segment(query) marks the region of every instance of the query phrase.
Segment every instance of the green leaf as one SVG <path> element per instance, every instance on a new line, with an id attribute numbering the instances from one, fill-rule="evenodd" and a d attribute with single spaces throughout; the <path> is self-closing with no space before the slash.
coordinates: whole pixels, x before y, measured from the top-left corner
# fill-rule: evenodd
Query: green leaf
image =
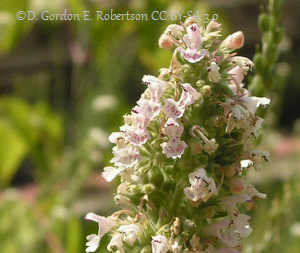
<path id="1" fill-rule="evenodd" d="M 24 140 L 13 127 L 5 121 L 0 119 L 0 141 L 1 139 L 0 148 L 0 187 L 6 186 L 10 181 L 16 172 L 21 162 L 25 156 L 28 150 L 28 146 Z"/>

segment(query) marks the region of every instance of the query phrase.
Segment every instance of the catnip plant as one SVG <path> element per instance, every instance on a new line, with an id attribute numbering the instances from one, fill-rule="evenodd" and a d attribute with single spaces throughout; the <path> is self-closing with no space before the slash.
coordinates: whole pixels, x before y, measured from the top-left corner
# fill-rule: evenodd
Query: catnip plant
<path id="1" fill-rule="evenodd" d="M 269 162 L 269 152 L 253 149 L 253 142 L 264 119 L 255 116 L 258 106 L 267 106 L 270 102 L 269 98 L 252 96 L 244 86 L 243 79 L 253 67 L 253 62 L 246 57 L 238 56 L 235 51 L 244 45 L 244 35 L 240 30 L 221 40 L 221 26 L 214 19 L 205 27 L 199 27 L 192 17 L 182 25 L 173 24 L 168 26 L 159 40 L 159 47 L 170 50 L 173 54 L 169 68 L 161 69 L 158 77 L 146 75 L 141 80 L 146 89 L 129 114 L 124 115 L 124 124 L 118 131 L 111 134 L 109 140 L 114 143 L 112 165 L 104 168 L 103 177 L 109 182 L 120 176 L 120 181 L 114 199 L 121 209 L 108 217 L 100 216 L 89 212 L 85 218 L 98 223 L 99 227 L 98 233 L 87 236 L 86 252 L 94 252 L 99 247 L 106 247 L 109 252 L 128 253 L 164 253 L 168 252 L 227 253 L 243 252 L 243 239 L 252 233 L 249 221 L 250 216 L 245 213 L 256 208 L 256 201 L 267 196 L 261 193 L 246 179 L 246 172 L 251 169 L 261 171 L 263 162 Z M 111 238 L 109 244 L 101 246 L 101 238 L 105 235 Z"/>

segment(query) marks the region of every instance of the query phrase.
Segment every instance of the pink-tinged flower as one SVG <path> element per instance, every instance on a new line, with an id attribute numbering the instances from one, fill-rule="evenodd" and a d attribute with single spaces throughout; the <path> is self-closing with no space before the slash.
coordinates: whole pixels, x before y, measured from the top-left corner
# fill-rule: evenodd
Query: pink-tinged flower
<path id="1" fill-rule="evenodd" d="M 244 44 L 244 35 L 242 31 L 239 31 L 232 34 L 225 38 L 226 39 L 222 42 L 221 46 L 223 46 L 230 49 L 237 49 L 241 48 Z"/>
<path id="2" fill-rule="evenodd" d="M 166 237 L 162 235 L 157 235 L 159 236 L 152 236 L 152 242 L 151 240 L 152 249 L 152 253 L 166 253 L 169 249 L 169 245 L 168 245 Z"/>
<path id="3" fill-rule="evenodd" d="M 239 66 L 235 66 L 234 68 L 228 71 L 228 73 L 230 77 L 231 81 L 231 85 L 232 84 L 236 86 L 241 87 L 241 84 L 244 79 L 244 76 L 243 71 Z"/>
<path id="4" fill-rule="evenodd" d="M 202 168 L 199 168 L 198 170 L 194 172 L 189 174 L 189 182 L 191 185 L 191 187 L 188 187 L 184 188 L 184 193 L 188 199 L 189 198 L 191 201 L 195 202 L 201 199 L 201 200 L 205 202 L 213 195 L 217 195 L 218 191 L 216 187 L 215 182 L 212 178 L 210 178 L 206 175 L 206 171 Z"/>
<path id="5" fill-rule="evenodd" d="M 123 235 L 120 233 L 116 233 L 118 234 L 115 234 L 112 238 L 110 242 L 107 246 L 107 250 L 112 252 L 125 253 L 125 252 L 123 248 L 123 239 L 122 241 Z"/>
<path id="6" fill-rule="evenodd" d="M 131 144 L 138 146 L 139 146 L 145 143 L 150 137 L 150 135 L 147 129 L 148 126 L 150 122 L 150 119 L 145 117 L 143 114 L 135 113 L 132 115 L 128 116 L 128 115 L 123 117 L 129 117 L 130 119 L 128 123 L 120 127 L 120 131 L 124 132 L 124 136 L 125 140 Z"/>
<path id="7" fill-rule="evenodd" d="M 164 100 L 165 104 L 163 107 L 164 111 L 168 118 L 176 119 L 182 117 L 185 111 L 185 107 L 192 105 L 195 101 L 195 100 L 199 99 L 200 95 L 189 83 L 186 83 L 181 85 L 182 89 L 182 93 L 179 101 L 175 101 L 174 99 L 170 99 L 168 98 Z"/>
<path id="8" fill-rule="evenodd" d="M 200 98 L 200 93 L 195 90 L 189 83 L 186 83 L 181 85 L 182 89 L 183 89 L 180 100 L 180 106 L 184 106 L 185 107 L 193 104 L 195 101 L 196 100 Z"/>
<path id="9" fill-rule="evenodd" d="M 167 82 L 158 78 L 154 76 L 148 75 L 144 75 L 142 79 L 142 82 L 147 85 L 152 94 L 152 98 L 155 100 L 160 99 L 161 96 L 163 92 L 167 87 Z"/>
<path id="10" fill-rule="evenodd" d="M 256 109 L 261 105 L 263 105 L 265 107 L 269 105 L 271 100 L 267 98 L 263 97 L 257 97 L 251 96 L 253 97 L 244 97 L 240 98 L 242 105 L 245 106 L 252 115 L 255 115 Z"/>
<path id="11" fill-rule="evenodd" d="M 125 143 L 122 147 L 114 146 L 113 149 L 114 158 L 111 159 L 110 162 L 115 164 L 115 166 L 123 168 L 122 167 L 128 168 L 136 164 L 138 160 L 139 156 L 139 148 L 136 146 L 131 145 L 127 144 L 126 146 Z"/>
<path id="12" fill-rule="evenodd" d="M 171 118 L 169 118 L 165 125 L 164 125 L 166 133 L 169 139 L 168 142 L 161 143 L 161 147 L 163 148 L 163 153 L 165 153 L 169 159 L 171 156 L 174 160 L 176 157 L 180 158 L 184 151 L 188 146 L 185 142 L 180 140 L 180 138 L 183 132 L 183 127 L 179 125 L 177 121 Z"/>
<path id="13" fill-rule="evenodd" d="M 177 118 L 181 118 L 183 116 L 185 109 L 185 107 L 179 107 L 180 103 L 179 101 L 175 101 L 174 99 L 167 98 L 164 100 L 164 104 L 165 103 L 163 107 L 164 111 L 168 118 L 177 119 Z"/>
<path id="14" fill-rule="evenodd" d="M 104 235 L 111 230 L 111 228 L 117 225 L 117 223 L 113 220 L 112 219 L 101 216 L 99 216 L 91 212 L 85 216 L 85 219 L 90 220 L 97 222 L 99 227 L 97 236 L 96 234 L 92 234 L 86 237 L 88 241 L 86 244 L 87 247 L 86 252 L 93 252 L 98 248 L 100 241 L 103 236 Z"/>
<path id="15" fill-rule="evenodd" d="M 177 49 L 181 54 L 183 58 L 192 63 L 198 62 L 199 61 L 204 58 L 207 54 L 209 54 L 208 50 L 204 49 L 199 50 L 200 44 L 201 46 L 202 37 L 201 37 L 199 28 L 196 23 L 193 24 L 187 27 L 187 33 L 188 34 L 184 35 L 183 40 L 186 46 L 187 46 L 186 50 L 181 47 L 177 48 Z"/>
<path id="16" fill-rule="evenodd" d="M 215 61 L 212 61 L 210 65 L 207 69 L 208 70 L 208 74 L 209 80 L 215 83 L 219 82 L 221 80 L 221 76 L 219 72 L 219 68 Z"/>
<path id="17" fill-rule="evenodd" d="M 170 35 L 166 34 L 162 34 L 159 39 L 158 43 L 160 48 L 167 49 L 165 50 L 172 49 L 174 47 L 175 39 Z"/>
<path id="18" fill-rule="evenodd" d="M 123 241 L 127 243 L 132 247 L 137 238 L 139 231 L 140 233 L 141 228 L 136 224 L 129 224 L 127 225 L 123 225 L 119 227 L 118 232 L 120 232 L 123 236 Z"/>

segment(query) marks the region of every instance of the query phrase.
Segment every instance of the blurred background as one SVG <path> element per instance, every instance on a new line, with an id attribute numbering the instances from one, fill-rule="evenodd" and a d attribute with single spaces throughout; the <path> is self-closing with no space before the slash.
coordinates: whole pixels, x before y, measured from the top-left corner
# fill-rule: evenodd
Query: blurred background
<path id="1" fill-rule="evenodd" d="M 6 253 L 33 252 L 77 253 L 85 250 L 86 235 L 97 232 L 97 225 L 83 220 L 86 213 L 90 211 L 106 216 L 118 208 L 113 201 L 114 183 L 108 184 L 101 177 L 102 169 L 112 157 L 108 135 L 124 123 L 122 116 L 132 108 L 144 89 L 141 80 L 144 74 L 158 75 L 159 68 L 170 66 L 171 52 L 159 48 L 157 42 L 167 25 L 180 22 L 178 15 L 176 21 L 167 16 L 165 20 L 151 20 L 152 11 L 190 11 L 197 12 L 200 18 L 199 25 L 204 25 L 204 14 L 217 14 L 218 20 L 222 25 L 224 37 L 241 29 L 245 35 L 245 45 L 238 53 L 251 59 L 260 48 L 263 32 L 257 24 L 260 12 L 280 1 L 246 0 L 207 1 L 127 0 L 19 0 L 13 1 L 1 0 L 0 5 L 0 239 L 1 251 Z M 258 201 L 258 210 L 252 213 L 251 225 L 254 232 L 245 242 L 244 253 L 273 252 L 299 252 L 300 244 L 300 179 L 299 175 L 300 135 L 300 64 L 299 60 L 300 54 L 300 0 L 285 0 L 280 8 L 281 16 L 278 25 L 283 27 L 284 35 L 278 47 L 281 56 L 271 70 L 276 83 L 262 95 L 274 98 L 268 114 L 259 148 L 271 151 L 272 162 L 267 164 L 261 173 L 249 173 L 250 180 L 260 191 L 268 194 L 267 200 Z M 147 14 L 149 20 L 96 20 L 96 10 L 109 14 L 111 9 L 116 13 Z M 43 10 L 53 14 L 64 13 L 65 9 L 70 13 L 80 13 L 80 20 L 41 20 Z M 38 20 L 18 20 L 15 15 L 20 11 L 34 11 Z M 83 20 L 83 11 L 89 11 L 91 20 Z M 257 80 L 251 75 L 248 82 Z"/>

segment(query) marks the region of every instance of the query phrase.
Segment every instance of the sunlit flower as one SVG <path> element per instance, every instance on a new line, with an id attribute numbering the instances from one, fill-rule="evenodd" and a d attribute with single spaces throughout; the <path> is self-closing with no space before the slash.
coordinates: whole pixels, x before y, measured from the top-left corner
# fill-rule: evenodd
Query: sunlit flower
<path id="1" fill-rule="evenodd" d="M 243 32 L 239 31 L 232 34 L 225 38 L 225 40 L 223 41 L 221 46 L 223 46 L 230 49 L 237 49 L 241 48 L 244 44 L 244 36 Z"/>
<path id="2" fill-rule="evenodd" d="M 183 132 L 183 126 L 179 125 L 177 121 L 171 118 L 169 118 L 165 125 L 164 124 L 166 133 L 169 139 L 168 142 L 164 142 L 160 145 L 163 149 L 163 153 L 164 153 L 168 156 L 166 157 L 171 157 L 174 159 L 179 157 L 180 158 L 184 151 L 188 146 L 185 142 L 180 140 L 180 138 Z"/>
<path id="3" fill-rule="evenodd" d="M 178 39 L 181 37 L 184 31 L 184 28 L 182 26 L 174 24 L 172 24 L 168 26 L 164 32 L 164 34 L 169 34 L 173 36 Z"/>
<path id="4" fill-rule="evenodd" d="M 197 62 L 201 60 L 208 54 L 209 54 L 208 50 L 204 49 L 199 50 L 199 48 L 201 44 L 202 38 L 200 34 L 199 28 L 196 23 L 194 23 L 186 28 L 187 32 L 187 34 L 183 36 L 183 40 L 188 48 L 184 49 L 181 47 L 178 48 L 178 50 L 181 54 L 183 58 L 192 63 L 193 63 Z"/>
<path id="5" fill-rule="evenodd" d="M 96 234 L 92 234 L 88 236 L 87 237 L 88 242 L 86 244 L 87 247 L 86 252 L 93 252 L 98 248 L 100 241 L 103 236 L 104 235 L 111 230 L 111 228 L 117 225 L 117 223 L 113 220 L 112 219 L 101 216 L 99 216 L 91 212 L 85 216 L 85 219 L 97 222 L 99 227 L 97 236 Z"/>
<path id="6" fill-rule="evenodd" d="M 229 247 L 233 248 L 241 244 L 241 239 L 240 235 L 236 229 L 234 228 L 236 227 L 231 226 L 232 222 L 230 219 L 224 219 L 224 220 L 214 223 L 210 225 L 205 229 L 205 233 L 213 236 L 218 238 Z"/>
<path id="7" fill-rule="evenodd" d="M 145 143 L 150 137 L 150 135 L 147 129 L 147 128 L 149 124 L 150 120 L 143 115 L 144 114 L 135 113 L 131 116 L 131 120 L 130 124 L 126 124 L 121 127 L 120 126 L 120 131 L 124 132 L 124 137 L 126 141 L 134 145 L 140 146 L 141 145 Z"/>
<path id="8" fill-rule="evenodd" d="M 123 248 L 123 235 L 120 233 L 116 233 L 118 234 L 115 234 L 112 238 L 110 242 L 107 246 L 107 250 L 113 252 L 123 253 L 125 252 Z"/>
<path id="9" fill-rule="evenodd" d="M 215 182 L 212 178 L 210 178 L 206 175 L 206 171 L 202 168 L 199 168 L 198 170 L 194 172 L 189 174 L 189 182 L 191 185 L 191 187 L 188 187 L 184 188 L 184 193 L 191 201 L 195 202 L 201 199 L 201 200 L 205 202 L 213 195 L 217 195 L 218 191 L 216 187 Z"/>
<path id="10" fill-rule="evenodd" d="M 140 227 L 136 224 L 130 224 L 126 225 L 123 225 L 119 227 L 118 232 L 120 232 L 123 236 L 123 241 L 127 243 L 132 246 L 136 240 L 139 232 L 140 231 Z"/>
<path id="11" fill-rule="evenodd" d="M 252 115 L 255 115 L 256 109 L 261 105 L 263 105 L 265 107 L 269 105 L 270 105 L 270 99 L 263 97 L 257 97 L 251 96 L 253 97 L 243 97 L 240 99 L 243 106 L 245 106 Z"/>
<path id="12" fill-rule="evenodd" d="M 238 65 L 243 71 L 243 74 L 246 75 L 247 75 L 248 71 L 252 71 L 253 66 L 254 66 L 253 62 L 249 59 L 245 57 L 239 56 L 235 56 L 231 58 L 231 62 Z"/>
<path id="13" fill-rule="evenodd" d="M 166 237 L 162 235 L 157 235 L 159 236 L 152 236 L 152 243 L 151 241 L 152 249 L 152 253 L 165 253 L 169 250 L 169 246 Z"/>
<path id="14" fill-rule="evenodd" d="M 186 83 L 181 85 L 182 89 L 181 97 L 180 98 L 178 102 L 173 99 L 168 98 L 164 100 L 165 104 L 163 107 L 164 111 L 166 114 L 168 118 L 176 119 L 182 117 L 185 111 L 186 107 L 192 105 L 195 101 L 195 100 L 199 99 L 200 95 L 190 84 Z"/>

